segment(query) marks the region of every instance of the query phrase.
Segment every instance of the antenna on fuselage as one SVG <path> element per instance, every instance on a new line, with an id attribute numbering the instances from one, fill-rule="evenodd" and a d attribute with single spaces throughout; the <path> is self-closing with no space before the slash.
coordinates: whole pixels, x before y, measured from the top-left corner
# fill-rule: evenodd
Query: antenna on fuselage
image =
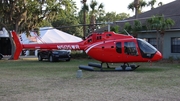
<path id="1" fill-rule="evenodd" d="M 125 28 L 124 30 L 128 36 L 131 36 L 127 31 Z"/>

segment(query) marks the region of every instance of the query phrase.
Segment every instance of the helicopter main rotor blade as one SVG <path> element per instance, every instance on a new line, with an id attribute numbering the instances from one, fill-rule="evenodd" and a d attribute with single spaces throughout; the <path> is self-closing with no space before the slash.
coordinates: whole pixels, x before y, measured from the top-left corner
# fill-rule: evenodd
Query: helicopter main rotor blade
<path id="1" fill-rule="evenodd" d="M 101 25 L 109 25 L 119 23 L 129 22 L 137 20 L 143 20 L 151 18 L 153 16 L 149 17 L 137 18 L 133 18 L 132 16 L 132 19 L 130 18 L 123 20 L 112 22 L 105 22 L 93 24 L 81 24 L 77 25 L 65 26 L 54 27 L 45 29 L 40 29 L 40 31 L 45 30 L 49 30 L 57 28 L 57 29 L 68 28 L 75 27 L 88 26 Z M 161 16 L 166 17 L 180 16 L 180 14 L 176 14 L 172 15 L 163 15 L 158 17 L 163 17 Z M 36 31 L 35 29 L 34 31 Z"/>
<path id="2" fill-rule="evenodd" d="M 52 27 L 48 28 L 40 29 L 40 31 L 46 30 L 57 29 L 68 28 L 75 27 L 88 26 L 98 25 L 102 25 L 106 23 L 97 23 L 95 24 L 82 24 L 76 25 L 66 26 Z M 36 31 L 35 29 L 34 31 Z"/>

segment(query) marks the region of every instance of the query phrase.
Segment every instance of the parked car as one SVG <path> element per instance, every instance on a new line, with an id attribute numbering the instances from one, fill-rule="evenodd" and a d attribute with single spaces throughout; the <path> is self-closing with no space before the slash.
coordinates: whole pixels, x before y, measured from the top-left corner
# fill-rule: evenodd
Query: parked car
<path id="1" fill-rule="evenodd" d="M 0 61 L 3 57 L 3 56 L 0 52 Z"/>
<path id="2" fill-rule="evenodd" d="M 65 61 L 70 61 L 71 57 L 70 54 L 72 53 L 66 50 L 46 50 L 48 51 L 44 50 L 42 51 L 40 50 L 37 55 L 38 56 L 38 60 L 41 61 L 44 59 L 48 59 L 48 61 L 52 62 L 60 60 Z"/>

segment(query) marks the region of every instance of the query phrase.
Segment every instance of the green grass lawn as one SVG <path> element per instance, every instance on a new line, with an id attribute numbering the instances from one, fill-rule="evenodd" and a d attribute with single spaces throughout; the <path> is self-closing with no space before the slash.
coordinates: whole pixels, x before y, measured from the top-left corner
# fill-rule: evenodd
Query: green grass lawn
<path id="1" fill-rule="evenodd" d="M 87 63 L 89 61 L 85 60 L 72 60 L 69 62 L 59 61 L 61 62 L 53 62 L 43 61 L 39 61 L 36 59 L 26 59 L 24 60 L 19 60 L 15 61 L 11 60 L 1 60 L 0 63 L 0 68 L 2 73 L 0 75 L 2 75 L 4 70 L 5 71 L 6 71 L 13 74 L 14 72 L 14 75 L 25 74 L 24 76 L 41 76 L 47 76 L 49 75 L 54 76 L 52 75 L 57 76 L 64 77 L 66 75 L 67 77 L 72 76 L 72 73 L 79 69 L 78 68 L 79 64 Z"/>
<path id="2" fill-rule="evenodd" d="M 67 100 L 66 95 L 72 96 L 68 97 L 68 101 L 73 101 L 71 100 L 79 101 L 81 98 L 75 98 L 77 93 L 78 89 L 85 89 L 79 93 L 89 94 L 87 92 L 91 92 L 90 96 L 84 96 L 86 95 L 79 96 L 84 100 L 90 99 L 96 101 L 101 99 L 95 96 L 99 94 L 101 95 L 99 97 L 109 96 L 108 100 L 112 100 L 111 96 L 119 95 L 119 97 L 123 97 L 127 100 L 142 100 L 146 97 L 149 96 L 153 98 L 153 100 L 157 100 L 160 98 L 168 97 L 169 100 L 180 99 L 178 95 L 179 95 L 180 89 L 179 84 L 180 86 L 180 63 L 175 63 L 164 61 L 157 62 L 153 63 L 135 63 L 141 66 L 134 71 L 128 72 L 97 72 L 83 71 L 83 77 L 80 79 L 76 78 L 76 75 L 79 65 L 86 65 L 90 62 L 98 62 L 92 59 L 73 59 L 68 62 L 59 61 L 61 62 L 53 62 L 53 63 L 45 61 L 39 62 L 36 58 L 32 59 L 22 59 L 14 61 L 12 60 L 0 60 L 0 100 L 10 100 L 14 99 L 14 101 L 24 100 L 29 99 L 28 101 L 34 100 L 42 96 L 40 101 L 51 101 L 63 100 L 63 99 Z M 121 92 L 123 94 L 128 93 L 126 92 L 130 92 L 127 94 L 140 94 L 137 96 L 144 96 L 137 99 L 133 97 L 129 98 L 127 95 L 121 96 Z M 121 64 L 109 64 L 112 66 L 118 66 Z M 114 93 L 111 95 L 105 95 L 108 93 Z M 62 92 L 59 96 L 57 92 Z M 50 97 L 49 93 L 53 93 Z M 98 91 L 102 89 L 102 92 Z M 36 95 L 37 91 L 39 95 Z M 95 97 L 89 97 L 93 95 Z"/>
<path id="3" fill-rule="evenodd" d="M 55 76 L 67 78 L 72 77 L 76 77 L 75 75 L 77 70 L 78 70 L 79 65 L 86 65 L 90 62 L 95 62 L 99 63 L 98 61 L 91 59 L 73 59 L 69 62 L 62 61 L 58 62 L 39 61 L 35 58 L 31 59 L 26 58 L 28 59 L 21 60 L 23 59 L 17 60 L 1 60 L 0 63 L 0 77 L 9 76 L 19 76 L 21 75 L 29 77 L 30 76 L 51 76 Z M 175 72 L 179 70 L 180 68 L 180 67 L 179 63 L 172 63 L 161 61 L 160 62 L 148 63 L 136 63 L 136 64 L 141 66 L 133 72 L 138 73 L 153 73 L 151 74 L 165 73 L 170 71 L 174 71 Z M 122 64 L 110 64 L 112 63 L 108 64 L 112 67 L 116 67 Z M 82 71 L 85 72 L 88 74 L 91 74 L 91 72 L 87 71 Z M 105 66 L 107 65 L 102 65 Z M 99 74 L 98 72 L 97 74 Z"/>

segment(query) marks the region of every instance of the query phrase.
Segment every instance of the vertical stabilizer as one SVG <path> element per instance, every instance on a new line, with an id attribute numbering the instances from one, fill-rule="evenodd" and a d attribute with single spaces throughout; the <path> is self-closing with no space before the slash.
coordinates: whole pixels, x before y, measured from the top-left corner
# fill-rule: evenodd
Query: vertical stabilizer
<path id="1" fill-rule="evenodd" d="M 12 59 L 16 60 L 19 59 L 20 53 L 22 52 L 22 48 L 23 48 L 16 33 L 13 31 L 12 33 L 13 37 L 16 47 L 15 53 L 14 54 L 14 58 Z"/>

